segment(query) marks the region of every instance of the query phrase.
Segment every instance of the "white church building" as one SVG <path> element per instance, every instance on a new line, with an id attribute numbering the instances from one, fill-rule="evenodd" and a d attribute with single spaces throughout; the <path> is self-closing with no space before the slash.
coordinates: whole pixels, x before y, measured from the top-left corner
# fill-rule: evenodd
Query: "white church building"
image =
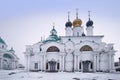
<path id="1" fill-rule="evenodd" d="M 90 14 L 89 17 L 89 19 L 86 24 L 86 35 L 84 32 L 84 27 L 80 25 L 82 25 L 82 21 L 78 16 L 78 12 L 76 12 L 76 18 L 72 23 L 69 18 L 69 13 L 68 16 L 68 20 L 65 25 L 65 32 L 66 32 L 65 36 L 59 36 L 58 38 L 57 32 L 53 25 L 53 29 L 50 32 L 50 33 L 49 37 L 44 40 L 42 40 L 39 42 L 32 45 L 27 45 L 26 47 L 26 51 L 24 52 L 26 61 L 26 70 L 31 71 L 42 71 L 55 72 L 59 71 L 59 72 L 63 71 L 61 72 L 113 72 L 115 71 L 114 66 L 114 59 L 115 51 L 112 43 L 108 43 L 102 42 L 102 40 L 104 36 L 100 35 L 101 36 L 95 35 L 93 35 L 93 28 L 94 30 L 93 22 L 90 18 Z"/>
<path id="2" fill-rule="evenodd" d="M 19 59 L 16 55 L 14 50 L 13 49 L 12 47 L 9 51 L 7 48 L 7 45 L 4 40 L 0 37 L 0 70 L 10 70 L 17 69 L 18 68 L 18 64 L 19 62 L 18 61 Z"/>

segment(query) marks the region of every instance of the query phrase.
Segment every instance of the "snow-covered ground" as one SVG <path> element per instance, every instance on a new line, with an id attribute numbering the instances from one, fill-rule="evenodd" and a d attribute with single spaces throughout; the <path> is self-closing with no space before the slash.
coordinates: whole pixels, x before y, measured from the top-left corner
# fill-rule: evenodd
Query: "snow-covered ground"
<path id="1" fill-rule="evenodd" d="M 76 72 L 72 73 L 64 72 L 51 73 L 45 72 L 47 73 L 43 72 L 28 72 L 21 70 L 0 70 L 0 80 L 120 80 L 120 73 L 86 73 Z"/>

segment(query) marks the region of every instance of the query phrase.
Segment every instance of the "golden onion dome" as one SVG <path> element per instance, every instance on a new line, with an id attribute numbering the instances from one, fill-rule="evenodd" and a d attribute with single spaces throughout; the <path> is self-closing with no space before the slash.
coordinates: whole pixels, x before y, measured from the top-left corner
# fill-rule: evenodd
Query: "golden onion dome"
<path id="1" fill-rule="evenodd" d="M 76 9 L 76 18 L 73 22 L 73 27 L 78 27 L 82 25 L 82 20 L 78 18 L 78 9 Z"/>
<path id="2" fill-rule="evenodd" d="M 82 20 L 77 18 L 77 20 L 76 18 L 73 22 L 73 27 L 77 27 L 82 25 Z"/>

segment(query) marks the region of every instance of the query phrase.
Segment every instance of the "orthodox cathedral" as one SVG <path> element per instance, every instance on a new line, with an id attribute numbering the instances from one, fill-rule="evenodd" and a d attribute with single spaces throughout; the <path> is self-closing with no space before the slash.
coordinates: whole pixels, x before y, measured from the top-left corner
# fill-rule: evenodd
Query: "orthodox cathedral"
<path id="1" fill-rule="evenodd" d="M 68 16 L 68 20 L 65 24 L 65 29 L 66 35 L 64 36 L 59 36 L 58 38 L 57 32 L 54 27 L 53 25 L 53 29 L 50 31 L 50 35 L 46 39 L 32 45 L 26 45 L 26 51 L 24 52 L 26 61 L 26 70 L 31 71 L 39 71 L 58 72 L 113 72 L 115 71 L 114 66 L 114 59 L 115 51 L 112 43 L 108 43 L 102 42 L 102 40 L 104 36 L 101 36 L 93 35 L 93 28 L 94 30 L 93 22 L 90 18 L 90 12 L 89 14 L 89 18 L 86 24 L 86 34 L 84 33 L 84 29 L 82 25 L 82 21 L 78 16 L 78 10 L 76 13 L 76 18 L 72 23 L 69 18 L 69 13 Z"/>
<path id="2" fill-rule="evenodd" d="M 0 37 L 0 70 L 11 70 L 19 68 L 18 67 L 18 62 L 19 58 L 15 55 L 15 52 L 12 47 L 9 51 L 7 48 L 7 46 L 3 39 Z"/>

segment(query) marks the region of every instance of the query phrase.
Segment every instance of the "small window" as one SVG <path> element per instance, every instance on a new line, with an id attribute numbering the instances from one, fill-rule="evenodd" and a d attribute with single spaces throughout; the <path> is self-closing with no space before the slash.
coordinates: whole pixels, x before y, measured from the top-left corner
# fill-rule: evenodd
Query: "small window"
<path id="1" fill-rule="evenodd" d="M 37 69 L 38 69 L 38 63 L 35 63 L 34 68 Z"/>
<path id="2" fill-rule="evenodd" d="M 40 50 L 41 51 L 42 51 L 41 47 Z"/>
<path id="3" fill-rule="evenodd" d="M 2 45 L 2 49 L 4 49 L 4 45 Z"/>
<path id="4" fill-rule="evenodd" d="M 79 32 L 77 32 L 77 36 L 79 36 Z"/>

